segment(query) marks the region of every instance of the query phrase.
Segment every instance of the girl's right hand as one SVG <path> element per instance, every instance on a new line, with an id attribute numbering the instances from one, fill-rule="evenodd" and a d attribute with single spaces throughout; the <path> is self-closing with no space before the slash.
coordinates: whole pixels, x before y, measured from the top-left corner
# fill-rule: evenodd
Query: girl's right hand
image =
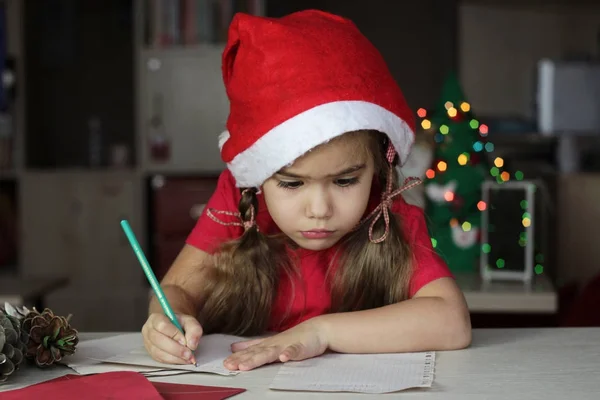
<path id="1" fill-rule="evenodd" d="M 163 313 L 151 313 L 142 329 L 145 348 L 153 359 L 159 362 L 170 364 L 195 364 L 195 359 L 193 353 L 196 349 L 203 331 L 201 326 L 197 319 L 189 315 L 176 315 L 185 332 L 185 336 L 170 321 Z"/>

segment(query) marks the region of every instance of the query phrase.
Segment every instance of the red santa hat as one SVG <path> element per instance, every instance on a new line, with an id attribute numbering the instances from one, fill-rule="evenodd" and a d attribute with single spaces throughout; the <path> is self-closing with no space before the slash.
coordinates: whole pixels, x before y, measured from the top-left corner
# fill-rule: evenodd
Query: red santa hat
<path id="1" fill-rule="evenodd" d="M 401 164 L 406 160 L 414 139 L 414 117 L 380 53 L 361 33 L 354 23 L 344 18 L 320 11 L 308 10 L 291 14 L 282 18 L 267 18 L 240 13 L 235 15 L 229 28 L 228 39 L 222 58 L 222 74 L 231 106 L 226 128 L 219 138 L 221 156 L 235 178 L 237 187 L 258 187 L 269 177 L 313 148 L 349 131 L 364 130 L 376 130 L 387 134 L 398 154 Z"/>

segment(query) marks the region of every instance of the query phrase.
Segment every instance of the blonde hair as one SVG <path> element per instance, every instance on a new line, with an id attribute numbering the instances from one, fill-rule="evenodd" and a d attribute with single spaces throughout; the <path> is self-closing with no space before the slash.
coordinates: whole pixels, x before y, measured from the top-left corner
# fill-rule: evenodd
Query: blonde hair
<path id="1" fill-rule="evenodd" d="M 218 332 L 239 335 L 259 335 L 267 329 L 281 273 L 288 275 L 293 283 L 298 274 L 296 263 L 289 250 L 295 248 L 295 244 L 283 234 L 273 236 L 265 235 L 255 225 L 248 228 L 240 238 L 224 243 L 216 253 L 203 291 L 207 296 L 199 317 L 206 333 Z M 353 311 L 374 308 L 394 303 L 406 299 L 412 269 L 412 256 L 410 247 L 403 233 L 401 217 L 397 216 L 389 220 L 389 234 L 382 243 L 374 243 L 369 240 L 369 227 L 372 220 L 367 220 L 342 240 L 334 258 L 337 265 L 329 265 L 328 282 L 331 286 L 331 312 Z M 344 140 L 356 137 L 361 138 L 366 150 L 374 159 L 375 173 L 381 188 L 386 188 L 389 170 L 389 165 L 385 157 L 388 139 L 385 135 L 374 131 L 350 132 L 333 140 Z M 238 207 L 243 222 L 247 222 L 256 214 L 258 206 L 255 190 L 244 190 Z M 378 238 L 385 229 L 384 221 L 382 217 L 375 223 L 372 234 Z M 398 175 L 393 167 L 393 190 L 398 189 Z"/>

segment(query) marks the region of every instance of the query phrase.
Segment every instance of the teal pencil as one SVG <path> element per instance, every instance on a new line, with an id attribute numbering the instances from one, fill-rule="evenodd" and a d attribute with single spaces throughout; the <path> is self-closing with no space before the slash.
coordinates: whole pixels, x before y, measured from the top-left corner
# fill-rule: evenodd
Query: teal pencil
<path id="1" fill-rule="evenodd" d="M 122 220 L 121 225 L 130 244 L 154 292 L 157 297 L 162 308 L 165 314 L 176 327 L 184 334 L 185 333 L 176 316 L 166 298 L 163 291 L 158 282 L 140 245 L 127 220 Z"/>

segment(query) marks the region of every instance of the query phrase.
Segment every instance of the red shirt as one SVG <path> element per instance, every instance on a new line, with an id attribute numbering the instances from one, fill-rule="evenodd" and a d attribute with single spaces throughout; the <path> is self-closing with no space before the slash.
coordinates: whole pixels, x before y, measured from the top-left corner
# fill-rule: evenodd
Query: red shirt
<path id="1" fill-rule="evenodd" d="M 300 261 L 301 282 L 296 282 L 294 290 L 288 277 L 282 273 L 275 301 L 273 305 L 269 330 L 282 331 L 290 328 L 305 320 L 328 312 L 331 304 L 330 292 L 326 280 L 327 269 L 336 246 L 323 251 L 297 250 Z M 433 249 L 421 208 L 407 204 L 401 196 L 397 196 L 392 206 L 392 212 L 401 215 L 416 262 L 410 282 L 409 297 L 413 297 L 418 290 L 428 283 L 443 277 L 452 277 L 450 270 Z M 209 253 L 213 252 L 222 242 L 240 237 L 244 228 L 237 226 L 225 226 L 214 221 L 203 212 L 187 239 L 186 243 Z M 205 207 L 219 210 L 236 212 L 241 195 L 239 189 L 235 187 L 235 180 L 227 168 L 220 176 L 216 190 Z M 266 234 L 272 234 L 280 232 L 269 213 L 262 195 L 258 194 L 259 207 L 256 221 L 261 231 Z M 381 192 L 374 188 L 372 192 L 368 212 L 378 204 Z M 293 295 L 293 302 L 284 321 L 283 319 Z"/>

